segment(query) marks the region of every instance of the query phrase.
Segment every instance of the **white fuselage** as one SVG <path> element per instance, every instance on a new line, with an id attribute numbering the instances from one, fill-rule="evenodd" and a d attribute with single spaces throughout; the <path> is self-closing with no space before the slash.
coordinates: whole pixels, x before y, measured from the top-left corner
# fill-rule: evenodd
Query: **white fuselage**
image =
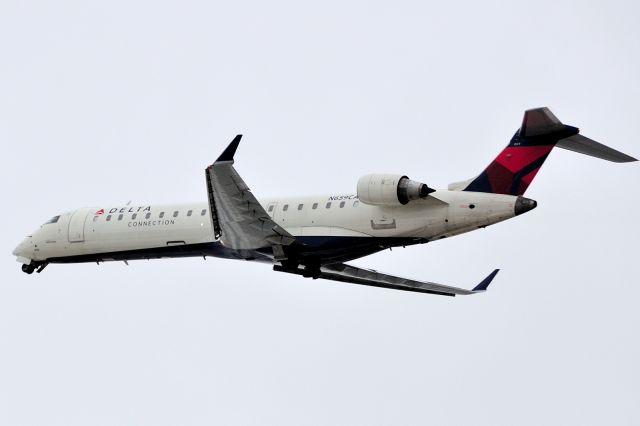
<path id="1" fill-rule="evenodd" d="M 478 229 L 513 217 L 517 196 L 477 192 L 437 191 L 425 199 L 413 201 L 406 205 L 394 207 L 365 205 L 354 195 L 337 195 L 260 200 L 262 205 L 275 222 L 302 241 L 310 241 L 312 247 L 314 239 L 334 239 L 339 242 L 341 238 L 376 239 L 389 242 L 387 246 L 410 244 L 412 240 L 426 242 Z M 60 215 L 55 222 L 42 225 L 28 237 L 13 251 L 21 263 L 39 262 L 76 261 L 98 260 L 127 259 L 128 253 L 132 253 L 131 259 L 142 258 L 134 253 L 152 250 L 163 250 L 172 246 L 185 255 L 218 255 L 214 253 L 180 251 L 180 246 L 192 247 L 215 243 L 224 248 L 224 234 L 219 242 L 214 237 L 208 202 L 199 203 L 133 206 L 80 208 Z M 169 254 L 147 257 L 175 257 Z M 109 257 L 114 253 L 121 253 L 125 256 Z M 222 257 L 233 257 L 226 253 Z"/>

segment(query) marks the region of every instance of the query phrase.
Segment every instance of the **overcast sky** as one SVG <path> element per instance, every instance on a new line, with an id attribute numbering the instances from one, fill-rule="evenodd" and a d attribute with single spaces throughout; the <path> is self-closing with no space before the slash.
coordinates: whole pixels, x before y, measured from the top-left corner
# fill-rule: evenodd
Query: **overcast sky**
<path id="1" fill-rule="evenodd" d="M 639 424 L 640 378 L 638 240 L 640 164 L 615 164 L 561 150 L 554 151 L 526 195 L 538 201 L 538 209 L 496 226 L 440 242 L 380 253 L 352 263 L 403 276 L 471 288 L 496 267 L 503 269 L 486 294 L 456 299 L 322 281 L 272 272 L 268 266 L 239 261 L 194 259 L 49 266 L 42 274 L 24 275 L 10 253 L 23 237 L 53 215 L 79 207 L 206 200 L 204 170 L 238 132 L 244 134 L 235 165 L 258 197 L 354 192 L 359 176 L 374 172 L 401 173 L 439 188 L 479 173 L 508 142 L 527 108 L 547 106 L 564 122 L 581 128 L 583 134 L 638 158 L 640 8 L 637 2 L 343 2 L 207 2 L 179 1 L 44 2 L 3 0 L 0 4 L 0 118 L 3 254 L 0 258 L 0 425 L 440 425 Z"/>

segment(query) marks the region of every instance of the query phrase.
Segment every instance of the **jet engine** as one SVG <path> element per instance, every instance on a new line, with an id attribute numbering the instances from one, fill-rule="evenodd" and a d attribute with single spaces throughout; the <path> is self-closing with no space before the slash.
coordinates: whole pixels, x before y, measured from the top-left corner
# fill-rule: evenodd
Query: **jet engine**
<path id="1" fill-rule="evenodd" d="M 435 190 L 420 182 L 414 181 L 403 175 L 385 174 L 371 174 L 363 176 L 359 179 L 357 187 L 357 194 L 360 201 L 369 205 L 392 206 L 406 205 L 409 201 L 426 198 L 431 193 Z"/>

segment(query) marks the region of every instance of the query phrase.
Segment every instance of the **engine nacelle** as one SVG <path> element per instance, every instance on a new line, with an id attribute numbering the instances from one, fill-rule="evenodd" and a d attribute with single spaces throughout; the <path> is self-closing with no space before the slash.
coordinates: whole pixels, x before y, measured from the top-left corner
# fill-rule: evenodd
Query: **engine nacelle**
<path id="1" fill-rule="evenodd" d="M 426 198 L 431 193 L 436 190 L 429 188 L 426 184 L 414 181 L 403 175 L 385 174 L 370 174 L 364 176 L 359 179 L 357 187 L 357 194 L 360 201 L 366 204 L 386 206 L 393 206 L 406 205 L 409 201 Z"/>

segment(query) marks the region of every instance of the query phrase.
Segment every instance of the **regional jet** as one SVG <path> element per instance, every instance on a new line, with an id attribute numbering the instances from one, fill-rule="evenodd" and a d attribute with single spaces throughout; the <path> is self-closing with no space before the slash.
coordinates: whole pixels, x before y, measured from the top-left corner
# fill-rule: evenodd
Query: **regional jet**
<path id="1" fill-rule="evenodd" d="M 104 206 L 81 208 L 54 216 L 22 241 L 13 252 L 25 273 L 41 272 L 48 264 L 60 264 L 188 257 L 212 257 L 257 261 L 271 265 L 274 271 L 299 275 L 305 277 L 449 296 L 474 294 L 485 291 L 497 273 L 496 269 L 471 290 L 399 277 L 351 265 L 347 262 L 393 247 L 421 244 L 472 231 L 518 216 L 535 208 L 537 202 L 523 196 L 553 148 L 557 147 L 619 163 L 638 160 L 581 135 L 578 128 L 563 124 L 546 107 L 526 111 L 521 125 L 506 148 L 477 177 L 448 185 L 448 190 L 437 190 L 401 174 L 370 174 L 359 178 L 356 194 L 332 194 L 292 198 L 257 199 L 234 167 L 234 157 L 242 135 L 236 136 L 215 162 L 205 170 L 208 199 L 202 203 L 128 206 Z"/>

